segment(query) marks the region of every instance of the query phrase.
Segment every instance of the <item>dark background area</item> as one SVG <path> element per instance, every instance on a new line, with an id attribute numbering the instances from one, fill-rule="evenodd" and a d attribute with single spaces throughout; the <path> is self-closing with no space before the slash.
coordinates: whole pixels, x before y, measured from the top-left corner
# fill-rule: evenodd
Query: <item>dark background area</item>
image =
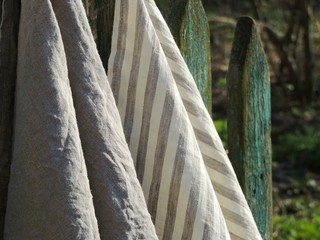
<path id="1" fill-rule="evenodd" d="M 280 1 L 272 0 L 202 0 L 207 16 L 210 30 L 212 81 L 212 114 L 215 125 L 227 149 L 227 93 L 226 78 L 236 23 L 240 16 L 246 15 L 255 19 L 268 61 L 271 84 L 272 124 L 272 141 L 273 200 L 273 238 L 281 240 L 315 240 L 320 239 L 320 0 L 284 0 Z M 162 7 L 167 4 L 167 0 L 157 0 L 156 2 Z"/>
<path id="2" fill-rule="evenodd" d="M 235 26 L 238 18 L 243 15 L 251 16 L 256 20 L 268 61 L 271 81 L 272 123 L 273 167 L 273 211 L 274 239 L 320 239 L 320 65 L 320 1 L 293 0 L 277 1 L 248 0 L 246 1 L 226 0 L 203 1 L 209 22 L 211 37 L 213 119 L 226 148 L 227 129 L 226 116 L 227 103 L 226 79 Z"/>

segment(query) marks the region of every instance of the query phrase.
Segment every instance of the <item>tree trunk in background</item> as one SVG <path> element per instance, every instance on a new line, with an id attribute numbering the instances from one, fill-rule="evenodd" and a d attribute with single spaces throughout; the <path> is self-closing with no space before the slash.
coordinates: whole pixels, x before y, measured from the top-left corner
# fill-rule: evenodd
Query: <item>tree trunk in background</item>
<path id="1" fill-rule="evenodd" d="M 312 101 L 313 87 L 313 64 L 311 51 L 310 30 L 310 19 L 308 11 L 309 1 L 307 0 L 303 0 L 305 1 L 300 1 L 302 14 L 301 12 L 301 27 L 303 31 L 303 36 L 304 58 L 304 77 L 301 78 L 304 80 L 304 84 L 302 84 L 304 87 L 304 96 L 308 104 Z"/>

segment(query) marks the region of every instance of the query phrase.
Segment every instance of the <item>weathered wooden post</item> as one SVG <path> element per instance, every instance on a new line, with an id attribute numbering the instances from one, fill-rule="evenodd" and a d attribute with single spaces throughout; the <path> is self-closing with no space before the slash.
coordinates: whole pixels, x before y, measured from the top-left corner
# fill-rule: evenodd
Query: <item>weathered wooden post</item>
<path id="1" fill-rule="evenodd" d="M 0 239 L 2 238 L 4 229 L 4 223 L 7 199 L 7 195 L 11 160 L 12 156 L 12 142 L 14 102 L 14 95 L 16 76 L 17 50 L 19 18 L 20 14 L 20 0 L 0 0 L 0 69 Z"/>
<path id="2" fill-rule="evenodd" d="M 157 3 L 174 37 L 176 42 L 180 49 L 181 53 L 185 60 L 195 80 L 202 97 L 210 113 L 211 113 L 212 104 L 211 91 L 212 86 L 211 81 L 210 35 L 208 22 L 206 16 L 201 0 L 156 0 L 155 2 Z"/>
<path id="3" fill-rule="evenodd" d="M 270 83 L 266 58 L 259 38 L 254 20 L 248 17 L 241 17 L 238 21 L 236 28 L 227 78 L 228 94 L 228 143 L 229 155 L 238 178 L 261 234 L 264 239 L 271 239 L 272 227 L 272 194 L 271 171 L 271 159 L 270 120 L 271 113 L 270 100 Z"/>

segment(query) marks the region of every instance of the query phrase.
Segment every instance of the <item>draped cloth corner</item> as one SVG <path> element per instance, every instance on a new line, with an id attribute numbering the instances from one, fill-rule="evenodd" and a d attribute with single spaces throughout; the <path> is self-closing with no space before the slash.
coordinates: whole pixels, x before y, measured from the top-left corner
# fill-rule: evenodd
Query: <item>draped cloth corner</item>
<path id="1" fill-rule="evenodd" d="M 6 42 L 4 31 L 10 29 L 5 27 L 6 7 L 12 0 L 2 0 L 0 38 L 0 76 L 6 76 L 7 62 L 17 67 L 17 76 L 3 77 L 0 87 L 0 110 L 4 117 L 11 114 L 7 97 L 14 94 L 14 110 L 12 152 L 8 153 L 11 148 L 9 118 L 2 117 L 0 124 L 1 157 L 0 162 L 0 234 L 4 228 L 4 239 L 151 239 L 175 240 L 180 239 L 261 239 L 255 223 L 228 158 L 194 81 L 165 22 L 153 0 L 116 0 L 111 52 L 108 65 L 108 79 L 100 60 L 81 0 L 22 0 L 18 42 L 17 63 L 4 57 L 8 49 L 3 48 Z M 3 202 L 7 196 L 7 205 Z"/>
<path id="2" fill-rule="evenodd" d="M 157 239 L 150 215 L 147 210 L 142 191 L 136 176 L 132 159 L 124 137 L 119 114 L 100 59 L 94 41 L 81 1 L 49 0 L 22 0 L 18 47 L 17 81 L 16 85 L 13 154 L 10 176 L 4 234 L 4 239 L 153 239 Z"/>

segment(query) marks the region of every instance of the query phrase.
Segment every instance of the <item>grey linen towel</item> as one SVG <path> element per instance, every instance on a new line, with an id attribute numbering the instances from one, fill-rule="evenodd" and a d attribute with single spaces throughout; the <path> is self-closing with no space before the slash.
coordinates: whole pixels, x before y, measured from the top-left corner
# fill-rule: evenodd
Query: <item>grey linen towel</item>
<path id="1" fill-rule="evenodd" d="M 134 167 L 130 153 L 124 137 L 121 121 L 85 15 L 81 0 L 22 0 L 18 52 L 13 153 L 8 194 L 8 199 L 5 222 L 4 239 L 118 239 L 157 239 L 155 232 Z"/>

